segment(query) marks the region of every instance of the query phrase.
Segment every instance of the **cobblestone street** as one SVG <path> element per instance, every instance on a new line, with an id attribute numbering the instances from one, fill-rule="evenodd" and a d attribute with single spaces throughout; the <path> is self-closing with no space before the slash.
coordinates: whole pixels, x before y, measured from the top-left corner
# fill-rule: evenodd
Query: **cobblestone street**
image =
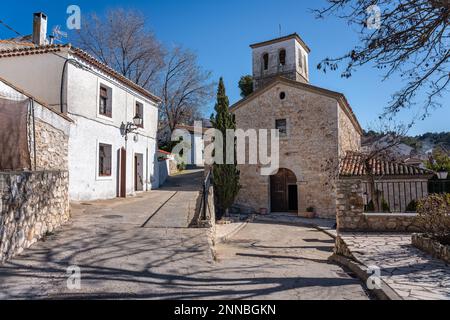
<path id="1" fill-rule="evenodd" d="M 440 260 L 436 259 L 412 246 L 410 234 L 377 234 L 343 233 L 341 237 L 352 254 L 358 261 L 366 266 L 376 266 L 380 268 L 382 273 L 382 278 L 401 298 L 409 300 L 450 300 L 450 267 Z"/>

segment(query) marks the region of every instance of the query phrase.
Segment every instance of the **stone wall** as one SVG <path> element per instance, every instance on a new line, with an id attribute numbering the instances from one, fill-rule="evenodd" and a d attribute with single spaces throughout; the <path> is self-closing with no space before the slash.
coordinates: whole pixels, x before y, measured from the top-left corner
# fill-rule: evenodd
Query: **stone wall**
<path id="1" fill-rule="evenodd" d="M 347 151 L 360 151 L 361 147 L 361 136 L 357 130 L 347 114 L 346 114 L 342 108 L 338 108 L 339 142 L 339 156 L 344 157 Z"/>
<path id="2" fill-rule="evenodd" d="M 337 186 L 337 211 L 336 215 L 337 221 L 337 226 L 339 231 L 353 231 L 376 232 L 417 232 L 419 228 L 416 223 L 416 214 L 404 213 L 393 214 L 389 213 L 364 213 L 363 188 L 361 179 L 347 179 L 343 178 L 338 181 Z"/>
<path id="3" fill-rule="evenodd" d="M 53 231 L 64 223 L 68 221 L 70 214 L 68 192 L 68 173 L 65 171 L 40 171 L 35 172 L 7 173 L 0 173 L 0 263 L 20 253 L 25 249 L 32 245 L 48 233 Z"/>
<path id="4" fill-rule="evenodd" d="M 307 83 L 309 79 L 307 67 L 308 63 L 308 54 L 302 46 L 294 39 L 290 39 L 285 41 L 275 43 L 266 46 L 254 48 L 252 53 L 253 61 L 252 65 L 255 91 L 263 87 L 275 78 L 273 77 L 281 76 L 293 80 Z M 285 66 L 281 66 L 279 60 L 279 52 L 284 49 L 286 52 Z M 264 71 L 263 64 L 263 54 L 269 54 L 269 60 L 268 69 Z M 299 62 L 300 58 L 299 53 L 303 54 L 306 60 L 306 67 L 304 66 L 304 62 L 302 58 L 302 67 L 300 67 Z"/>
<path id="5" fill-rule="evenodd" d="M 36 130 L 36 170 L 68 170 L 68 137 L 65 132 L 54 127 L 50 124 L 42 120 L 37 118 L 35 122 Z M 31 151 L 32 159 L 33 164 L 33 150 Z"/>
<path id="6" fill-rule="evenodd" d="M 442 260 L 449 264 L 450 264 L 450 245 L 444 245 L 435 240 L 430 238 L 425 235 L 421 234 L 413 234 L 412 239 L 412 244 L 417 248 L 430 254 L 434 257 Z"/>

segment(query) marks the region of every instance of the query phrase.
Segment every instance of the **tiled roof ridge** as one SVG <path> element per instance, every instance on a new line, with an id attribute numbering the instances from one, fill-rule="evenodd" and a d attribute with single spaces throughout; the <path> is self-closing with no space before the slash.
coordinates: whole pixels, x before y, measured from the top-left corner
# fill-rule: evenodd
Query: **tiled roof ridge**
<path id="1" fill-rule="evenodd" d="M 37 54 L 41 54 L 55 52 L 59 52 L 63 49 L 67 48 L 72 53 L 89 63 L 97 67 L 123 83 L 128 86 L 140 93 L 158 102 L 162 100 L 148 91 L 131 80 L 122 75 L 106 64 L 100 61 L 85 51 L 81 49 L 77 48 L 73 46 L 69 43 L 70 44 L 52 44 L 40 46 L 36 46 L 23 48 L 18 48 L 6 49 L 0 50 L 0 58 L 6 57 L 23 56 Z"/>
<path id="2" fill-rule="evenodd" d="M 370 164 L 374 175 L 379 176 L 413 176 L 432 175 L 435 173 L 430 170 L 421 168 L 407 164 L 385 159 L 376 156 L 370 159 Z M 339 170 L 340 176 L 347 177 L 363 176 L 367 175 L 366 168 L 363 161 L 364 153 L 351 151 L 346 153 L 345 157 L 340 161 Z"/>

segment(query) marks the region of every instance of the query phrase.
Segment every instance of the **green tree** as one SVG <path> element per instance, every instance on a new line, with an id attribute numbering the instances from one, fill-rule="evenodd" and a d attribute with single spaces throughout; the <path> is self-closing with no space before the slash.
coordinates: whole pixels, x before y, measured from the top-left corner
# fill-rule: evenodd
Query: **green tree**
<path id="1" fill-rule="evenodd" d="M 444 150 L 436 149 L 433 153 L 433 154 L 429 161 L 427 161 L 426 166 L 428 169 L 436 171 L 446 171 L 450 173 L 450 156 L 443 151 Z"/>
<path id="2" fill-rule="evenodd" d="M 239 178 L 240 174 L 237 168 L 236 162 L 233 164 L 213 164 L 213 181 L 214 185 L 218 211 L 218 218 L 221 218 L 233 204 L 240 189 Z M 234 115 L 229 110 L 229 100 L 226 94 L 223 78 L 220 78 L 217 94 L 217 102 L 215 106 L 216 115 L 210 118 L 214 128 L 220 131 L 225 140 L 227 130 L 229 129 L 236 130 L 236 125 Z M 226 156 L 226 143 L 223 144 L 223 151 L 224 159 Z"/>
<path id="3" fill-rule="evenodd" d="M 247 76 L 242 76 L 240 80 L 238 85 L 241 91 L 241 97 L 244 98 L 248 96 L 252 93 L 253 93 L 253 77 L 250 75 L 245 75 Z"/>

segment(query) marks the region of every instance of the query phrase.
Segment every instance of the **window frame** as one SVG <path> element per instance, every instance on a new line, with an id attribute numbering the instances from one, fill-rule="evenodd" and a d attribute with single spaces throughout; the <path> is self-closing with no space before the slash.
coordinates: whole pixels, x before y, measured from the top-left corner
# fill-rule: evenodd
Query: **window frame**
<path id="1" fill-rule="evenodd" d="M 100 82 L 99 83 L 98 87 L 97 102 L 97 116 L 107 120 L 112 121 L 113 117 L 113 88 L 104 83 Z M 102 103 L 102 99 L 106 99 L 106 106 L 105 113 L 101 112 Z M 106 97 L 102 94 L 105 89 L 106 91 Z M 108 110 L 109 108 L 109 112 L 108 114 Z"/>
<path id="2" fill-rule="evenodd" d="M 288 122 L 287 118 L 281 118 L 279 119 L 275 119 L 275 130 L 278 130 L 279 138 L 287 138 L 288 136 L 289 131 L 288 130 Z M 278 124 L 280 121 L 284 121 L 285 125 L 285 133 L 283 134 L 281 130 L 279 128 Z"/>
<path id="3" fill-rule="evenodd" d="M 301 71 L 305 70 L 303 68 L 303 53 L 301 49 L 299 47 L 298 52 L 298 63 L 299 69 L 303 70 Z"/>
<path id="4" fill-rule="evenodd" d="M 145 106 L 143 102 L 137 99 L 135 99 L 134 104 L 134 112 L 133 116 L 134 118 L 137 114 L 137 109 L 138 105 L 140 106 L 142 115 L 141 113 L 140 115 L 142 118 L 142 125 L 138 126 L 137 127 L 141 129 L 144 129 L 145 125 Z"/>
<path id="5" fill-rule="evenodd" d="M 270 63 L 270 59 L 269 52 L 268 54 L 267 52 L 262 54 L 262 67 L 263 71 L 265 71 L 269 70 Z"/>
<path id="6" fill-rule="evenodd" d="M 99 140 L 97 143 L 97 161 L 96 159 L 97 167 L 97 180 L 109 180 L 113 179 L 113 147 L 112 143 L 100 142 Z M 110 160 L 109 169 L 110 173 L 108 174 L 102 174 L 101 171 L 102 171 L 100 167 L 101 165 L 101 150 L 100 152 L 102 146 L 106 146 L 109 147 L 110 151 Z"/>
<path id="7" fill-rule="evenodd" d="M 283 66 L 282 67 L 286 66 L 287 57 L 287 53 L 286 49 L 282 48 L 284 49 L 280 49 L 278 55 L 279 66 Z M 284 53 L 284 57 L 283 58 L 284 62 L 282 64 L 282 53 Z"/>

